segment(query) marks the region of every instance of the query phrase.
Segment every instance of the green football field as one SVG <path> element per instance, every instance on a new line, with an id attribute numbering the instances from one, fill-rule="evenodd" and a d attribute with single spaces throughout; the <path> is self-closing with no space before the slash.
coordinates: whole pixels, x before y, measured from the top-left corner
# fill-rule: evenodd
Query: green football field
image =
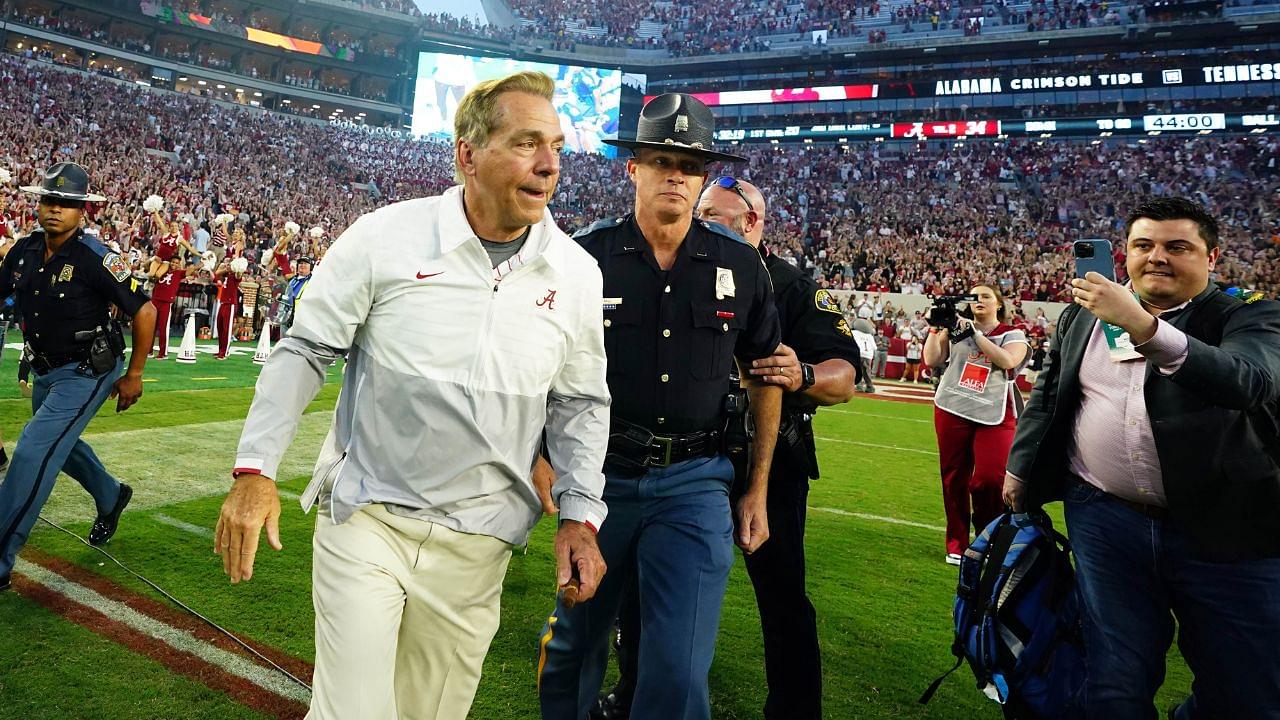
<path id="1" fill-rule="evenodd" d="M 954 673 L 927 708 L 915 699 L 936 675 L 950 666 L 950 612 L 956 569 L 943 563 L 942 508 L 930 405 L 902 403 L 861 395 L 847 404 L 821 411 L 816 426 L 823 477 L 812 485 L 808 528 L 809 588 L 818 613 L 823 654 L 825 715 L 829 718 L 999 718 L 999 710 L 976 689 L 966 667 Z M 164 599 L 86 546 L 40 522 L 21 556 L 15 592 L 0 593 L 0 719 L 125 718 L 255 718 L 302 717 L 305 690 L 246 660 L 244 654 L 213 648 L 208 633 L 184 629 L 181 611 L 163 611 Z M 135 496 L 108 550 L 124 563 L 232 631 L 305 668 L 313 658 L 309 563 L 312 521 L 293 500 L 283 500 L 282 552 L 261 551 L 252 582 L 232 586 L 225 581 L 211 537 L 257 370 L 248 345 L 224 362 L 203 351 L 195 365 L 178 365 L 172 360 L 148 363 L 144 398 L 124 415 L 105 405 L 85 435 L 112 473 L 135 487 Z M 535 672 L 540 628 L 553 603 L 552 521 L 545 519 L 535 530 L 526 551 L 513 556 L 504 589 L 501 628 L 490 651 L 471 717 L 477 720 L 537 719 Z M 711 682 L 714 718 L 760 718 L 765 686 L 759 625 L 751 587 L 739 562 L 730 579 Z M 337 397 L 337 369 L 330 370 L 330 382 L 311 406 L 281 472 L 283 492 L 295 495 L 303 489 Z M 0 428 L 11 448 L 31 410 L 14 380 L 18 353 L 9 347 L 0 359 Z M 94 513 L 87 493 L 63 475 L 43 515 L 84 536 Z M 1157 703 L 1162 709 L 1182 699 L 1190 688 L 1190 675 L 1175 651 L 1170 654 L 1168 680 Z M 114 592 L 121 601 L 97 601 Z"/>

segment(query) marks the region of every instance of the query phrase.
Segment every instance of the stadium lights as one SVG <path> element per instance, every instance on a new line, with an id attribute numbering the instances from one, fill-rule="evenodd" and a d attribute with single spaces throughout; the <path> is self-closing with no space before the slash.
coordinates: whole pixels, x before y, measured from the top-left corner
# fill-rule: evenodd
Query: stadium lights
<path id="1" fill-rule="evenodd" d="M 23 43 L 19 42 L 18 44 L 17 42 L 16 48 L 20 50 L 23 49 Z"/>
<path id="2" fill-rule="evenodd" d="M 343 113 L 344 111 L 345 110 L 341 108 L 337 108 L 336 110 L 335 108 L 335 113 Z"/>
<path id="3" fill-rule="evenodd" d="M 1041 133 L 1040 136 L 1042 138 L 1048 138 L 1052 137 L 1052 133 Z"/>
<path id="4" fill-rule="evenodd" d="M 188 79 L 188 77 L 186 76 L 182 76 L 177 79 L 180 81 L 187 81 Z"/>
<path id="5" fill-rule="evenodd" d="M 243 93 L 245 89 L 241 88 L 236 88 L 235 91 L 237 93 Z"/>
<path id="6" fill-rule="evenodd" d="M 1050 40 L 1046 39 L 1042 39 L 1038 41 L 1038 45 L 1042 46 L 1046 46 L 1050 44 Z"/>
<path id="7" fill-rule="evenodd" d="M 1166 31 L 1162 31 L 1154 33 L 1154 38 L 1159 39 L 1171 37 L 1172 32 Z"/>
<path id="8" fill-rule="evenodd" d="M 1212 129 L 1201 129 L 1198 134 L 1201 135 L 1207 135 L 1212 133 Z"/>
<path id="9" fill-rule="evenodd" d="M 1251 130 L 1251 134 L 1258 134 L 1262 133 L 1266 131 L 1266 128 L 1262 127 L 1258 127 Z"/>
<path id="10" fill-rule="evenodd" d="M 846 138 L 839 138 L 838 142 L 842 144 L 846 144 L 848 143 L 848 139 Z"/>
<path id="11" fill-rule="evenodd" d="M 203 86 L 207 85 L 206 81 L 202 80 L 198 80 L 197 82 L 199 86 L 200 85 Z"/>
<path id="12" fill-rule="evenodd" d="M 1153 136 L 1157 136 L 1161 134 L 1161 131 L 1155 130 L 1151 130 L 1153 131 L 1148 131 L 1147 135 Z"/>
<path id="13" fill-rule="evenodd" d="M 1094 140 L 1090 142 L 1093 145 L 1098 145 L 1102 143 L 1102 140 Z"/>
<path id="14" fill-rule="evenodd" d="M 223 84 L 218 84 L 217 83 L 216 88 L 220 90 L 225 89 L 226 89 L 226 86 Z"/>
<path id="15" fill-rule="evenodd" d="M 313 104 L 312 107 L 314 109 L 320 109 L 321 106 L 318 104 Z"/>
<path id="16" fill-rule="evenodd" d="M 291 104 L 291 100 L 287 99 L 283 99 L 282 102 L 284 104 Z"/>
<path id="17" fill-rule="evenodd" d="M 936 47 L 927 47 L 929 48 L 924 48 L 922 52 L 927 54 L 930 53 L 935 53 L 936 51 Z"/>
<path id="18" fill-rule="evenodd" d="M 1114 134 L 1113 133 L 1112 131 L 1103 131 L 1099 133 L 1100 138 L 1101 137 L 1110 137 Z"/>
<path id="19" fill-rule="evenodd" d="M 1258 26 L 1255 24 L 1248 25 L 1243 25 L 1238 28 L 1241 32 L 1245 32 L 1257 30 Z"/>
<path id="20" fill-rule="evenodd" d="M 262 97 L 263 93 L 259 91 L 256 91 L 253 93 L 254 97 Z"/>

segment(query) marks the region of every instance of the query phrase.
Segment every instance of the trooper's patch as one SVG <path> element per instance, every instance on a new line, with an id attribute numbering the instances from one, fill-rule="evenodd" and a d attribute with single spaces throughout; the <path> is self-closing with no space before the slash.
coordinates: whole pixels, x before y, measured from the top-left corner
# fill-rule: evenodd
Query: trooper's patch
<path id="1" fill-rule="evenodd" d="M 815 295 L 815 305 L 817 309 L 838 314 L 842 314 L 835 299 L 827 289 L 819 289 Z"/>
<path id="2" fill-rule="evenodd" d="M 118 282 L 122 282 L 130 276 L 130 271 L 128 263 L 118 254 L 113 252 L 108 252 L 103 258 L 103 266 L 114 278 Z"/>
<path id="3" fill-rule="evenodd" d="M 835 323 L 835 329 L 848 337 L 853 337 L 852 332 L 843 316 Z"/>

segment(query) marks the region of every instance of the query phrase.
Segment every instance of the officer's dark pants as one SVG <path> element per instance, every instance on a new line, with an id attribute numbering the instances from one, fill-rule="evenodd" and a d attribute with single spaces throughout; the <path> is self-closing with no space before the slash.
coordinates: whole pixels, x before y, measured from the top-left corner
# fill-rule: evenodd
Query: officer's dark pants
<path id="1" fill-rule="evenodd" d="M 94 499 L 98 515 L 111 512 L 119 496 L 120 484 L 106 470 L 89 445 L 78 438 L 110 393 L 123 368 L 123 360 L 118 360 L 114 369 L 98 377 L 89 377 L 77 371 L 78 362 L 60 366 L 43 375 L 37 375 L 33 388 L 32 404 L 33 416 L 19 436 L 9 469 L 0 488 L 0 577 L 10 573 L 17 553 L 23 546 L 51 492 L 59 472 L 64 471 L 82 485 Z"/>
<path id="2" fill-rule="evenodd" d="M 686 461 L 634 477 L 620 477 L 606 472 L 605 500 L 610 512 L 597 538 L 609 569 L 593 599 L 568 611 L 559 603 L 543 630 L 538 684 L 543 720 L 585 720 L 600 691 L 608 656 L 608 643 L 622 593 L 634 574 L 640 595 L 642 632 L 632 720 L 708 720 L 710 713 L 707 679 L 714 651 L 723 597 L 733 559 L 733 525 L 727 496 L 734 470 L 725 456 Z"/>
<path id="3" fill-rule="evenodd" d="M 815 610 L 806 593 L 804 532 L 809 481 L 803 470 L 789 467 L 784 453 L 775 454 L 769 485 L 767 507 L 770 537 L 754 554 L 744 555 L 746 568 L 754 587 L 762 624 L 768 694 L 764 709 L 765 720 L 820 720 L 822 680 Z"/>

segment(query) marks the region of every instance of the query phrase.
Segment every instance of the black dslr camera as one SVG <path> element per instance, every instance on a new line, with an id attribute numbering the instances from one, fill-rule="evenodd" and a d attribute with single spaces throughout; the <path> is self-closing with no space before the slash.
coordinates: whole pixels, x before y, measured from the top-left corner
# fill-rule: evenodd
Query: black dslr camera
<path id="1" fill-rule="evenodd" d="M 932 304 L 926 315 L 926 320 L 930 326 L 947 330 L 951 341 L 960 341 L 969 337 L 974 333 L 971 326 L 961 330 L 958 325 L 958 319 L 962 317 L 972 320 L 972 313 L 968 307 L 957 309 L 958 304 L 978 301 L 978 297 L 973 294 L 958 295 L 931 296 Z"/>

